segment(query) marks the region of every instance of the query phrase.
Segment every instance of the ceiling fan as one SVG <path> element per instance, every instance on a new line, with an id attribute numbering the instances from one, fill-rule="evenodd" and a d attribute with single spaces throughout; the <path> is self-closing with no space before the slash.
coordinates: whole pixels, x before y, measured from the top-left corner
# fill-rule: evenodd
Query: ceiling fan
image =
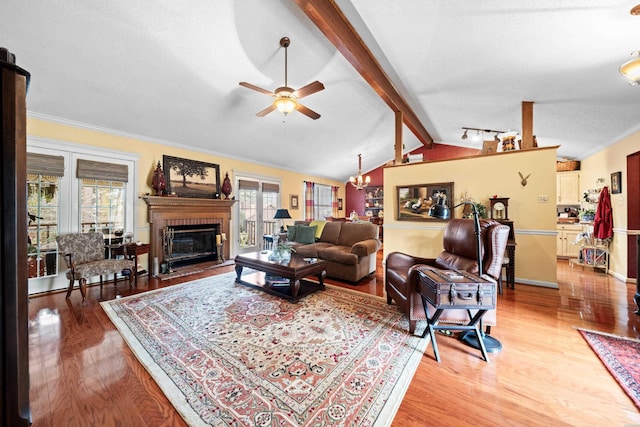
<path id="1" fill-rule="evenodd" d="M 287 36 L 280 39 L 280 46 L 285 47 L 285 79 L 284 86 L 278 88 L 273 92 L 267 90 L 246 82 L 240 82 L 239 85 L 271 96 L 275 98 L 272 105 L 257 113 L 256 116 L 262 117 L 275 110 L 279 110 L 285 117 L 293 111 L 294 109 L 313 119 L 318 119 L 321 115 L 299 103 L 298 100 L 304 97 L 320 91 L 324 89 L 324 85 L 320 81 L 315 81 L 304 86 L 298 90 L 288 87 L 287 78 L 287 49 L 290 44 L 290 40 Z"/>

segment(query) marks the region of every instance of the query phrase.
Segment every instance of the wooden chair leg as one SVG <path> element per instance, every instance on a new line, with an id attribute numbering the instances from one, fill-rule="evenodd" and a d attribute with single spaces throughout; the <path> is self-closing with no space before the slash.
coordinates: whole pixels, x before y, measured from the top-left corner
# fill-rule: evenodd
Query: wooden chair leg
<path id="1" fill-rule="evenodd" d="M 86 289 L 87 285 L 86 280 L 85 278 L 81 278 L 79 281 L 79 286 L 83 301 L 85 301 L 86 297 Z"/>
<path id="2" fill-rule="evenodd" d="M 73 289 L 73 284 L 74 286 L 75 279 L 70 279 L 69 282 L 68 290 L 67 291 L 66 298 L 69 298 L 71 293 Z"/>

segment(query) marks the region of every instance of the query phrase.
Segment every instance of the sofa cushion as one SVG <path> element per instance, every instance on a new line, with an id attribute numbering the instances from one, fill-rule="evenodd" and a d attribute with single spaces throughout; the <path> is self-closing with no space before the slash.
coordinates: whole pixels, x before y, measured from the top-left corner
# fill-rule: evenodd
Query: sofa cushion
<path id="1" fill-rule="evenodd" d="M 343 223 L 341 229 L 337 244 L 350 247 L 355 243 L 369 239 L 378 239 L 378 226 L 371 223 Z"/>
<path id="2" fill-rule="evenodd" d="M 296 228 L 295 242 L 301 243 L 305 243 L 310 244 L 315 242 L 316 227 L 314 225 L 313 227 L 309 226 L 298 225 Z"/>
<path id="3" fill-rule="evenodd" d="M 304 257 L 321 258 L 319 252 L 325 248 L 334 246 L 328 243 L 318 242 L 311 244 L 305 244 L 295 243 L 294 249 L 298 255 Z"/>
<path id="4" fill-rule="evenodd" d="M 340 222 L 327 222 L 324 227 L 322 234 L 319 241 L 334 244 L 338 244 L 338 239 L 340 235 L 340 231 L 344 223 Z"/>
<path id="5" fill-rule="evenodd" d="M 322 234 L 324 227 L 327 222 L 328 221 L 320 220 L 314 220 L 309 223 L 309 226 L 317 226 L 315 236 L 315 240 L 319 240 Z"/>
<path id="6" fill-rule="evenodd" d="M 323 248 L 318 248 L 318 257 L 323 259 L 327 261 L 350 265 L 356 265 L 359 261 L 359 257 L 351 252 L 351 247 L 344 246 L 338 245 L 333 245 Z"/>

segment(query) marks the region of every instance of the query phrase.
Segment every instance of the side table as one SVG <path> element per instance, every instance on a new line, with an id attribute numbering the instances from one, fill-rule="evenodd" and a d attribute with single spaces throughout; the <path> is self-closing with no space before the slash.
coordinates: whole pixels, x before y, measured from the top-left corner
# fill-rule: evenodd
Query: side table
<path id="1" fill-rule="evenodd" d="M 418 269 L 418 275 L 417 292 L 421 295 L 428 324 L 422 336 L 430 335 L 436 361 L 441 362 L 436 341 L 435 330 L 475 331 L 479 346 L 484 360 L 489 363 L 487 352 L 479 325 L 480 321 L 487 311 L 496 307 L 496 283 L 464 271 L 454 270 L 443 270 L 426 266 Z M 466 325 L 452 324 L 438 325 L 440 317 L 445 310 L 455 310 L 467 310 L 470 321 Z M 429 315 L 428 305 L 434 306 L 435 312 L 431 318 Z M 477 310 L 473 315 L 471 310 Z"/>
<path id="2" fill-rule="evenodd" d="M 139 274 L 143 274 L 145 271 L 138 271 L 138 255 L 149 254 L 151 245 L 147 243 L 138 244 L 136 243 L 130 243 L 122 245 L 123 249 L 123 253 L 125 257 L 133 258 L 135 267 L 134 281 L 134 285 L 137 286 L 137 278 Z M 148 261 L 148 267 L 146 271 L 150 277 L 152 271 L 151 266 L 151 258 Z"/>

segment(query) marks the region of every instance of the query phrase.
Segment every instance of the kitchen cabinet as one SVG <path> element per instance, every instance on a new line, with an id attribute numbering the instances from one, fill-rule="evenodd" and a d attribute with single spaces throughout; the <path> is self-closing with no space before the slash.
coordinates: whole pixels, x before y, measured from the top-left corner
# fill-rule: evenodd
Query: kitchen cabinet
<path id="1" fill-rule="evenodd" d="M 578 224 L 557 224 L 557 257 L 566 258 L 576 258 L 579 256 L 581 244 L 576 243 L 577 239 L 582 231 L 582 226 Z"/>
<path id="2" fill-rule="evenodd" d="M 580 204 L 581 199 L 580 194 L 580 171 L 568 171 L 566 172 L 557 172 L 556 176 L 557 192 L 557 203 L 564 205 L 573 205 Z"/>

